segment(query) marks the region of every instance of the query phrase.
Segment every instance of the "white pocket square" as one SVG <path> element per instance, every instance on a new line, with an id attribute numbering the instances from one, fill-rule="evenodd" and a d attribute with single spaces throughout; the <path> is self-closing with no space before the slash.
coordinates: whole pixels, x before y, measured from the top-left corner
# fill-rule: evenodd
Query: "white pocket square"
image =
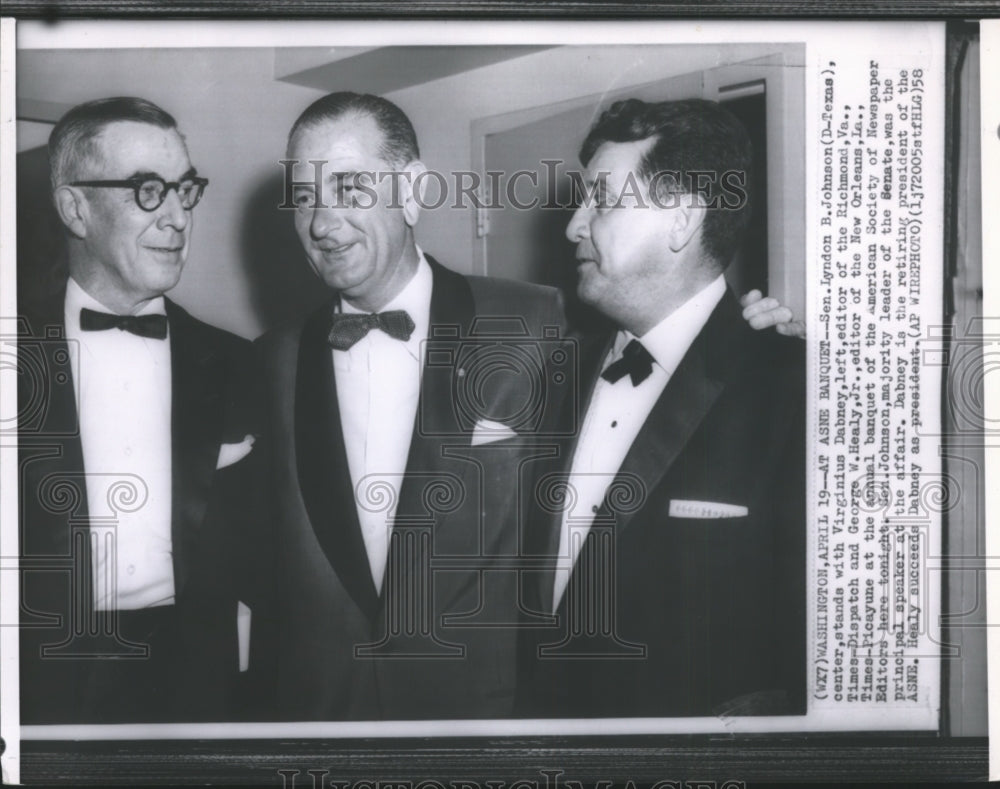
<path id="1" fill-rule="evenodd" d="M 250 453 L 255 441 L 255 436 L 247 434 L 242 442 L 221 444 L 216 469 L 221 469 L 240 461 Z"/>
<path id="2" fill-rule="evenodd" d="M 513 437 L 517 435 L 516 431 L 509 427 L 500 423 L 489 420 L 481 419 L 475 424 L 471 444 L 473 446 L 487 444 Z"/>
<path id="3" fill-rule="evenodd" d="M 669 516 L 679 518 L 706 519 L 716 519 L 744 517 L 748 515 L 748 508 L 745 506 L 725 503 L 690 500 L 674 500 L 669 501 Z"/>

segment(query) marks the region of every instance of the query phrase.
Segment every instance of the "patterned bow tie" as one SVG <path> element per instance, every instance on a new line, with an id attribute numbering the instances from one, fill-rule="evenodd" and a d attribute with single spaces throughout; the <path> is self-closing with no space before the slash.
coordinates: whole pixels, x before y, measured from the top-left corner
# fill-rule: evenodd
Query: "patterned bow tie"
<path id="1" fill-rule="evenodd" d="M 133 315 L 119 315 L 95 311 L 87 308 L 82 308 L 80 315 L 80 326 L 83 331 L 98 331 L 116 328 L 144 338 L 157 339 L 166 339 L 168 331 L 168 323 L 166 315 L 161 314 Z"/>
<path id="2" fill-rule="evenodd" d="M 651 374 L 652 370 L 653 358 L 639 341 L 633 339 L 625 347 L 620 358 L 605 369 L 600 377 L 614 384 L 627 374 L 630 375 L 633 386 L 637 386 Z"/>
<path id="3" fill-rule="evenodd" d="M 374 329 L 379 329 L 389 336 L 402 341 L 408 341 L 416 325 L 405 310 L 395 310 L 390 312 L 368 314 L 342 313 L 333 315 L 328 340 L 329 344 L 336 350 L 346 351 Z"/>

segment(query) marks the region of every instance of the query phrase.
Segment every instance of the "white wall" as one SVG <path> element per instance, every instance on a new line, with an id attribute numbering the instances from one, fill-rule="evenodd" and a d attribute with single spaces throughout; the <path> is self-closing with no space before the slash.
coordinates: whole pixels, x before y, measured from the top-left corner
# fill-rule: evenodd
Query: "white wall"
<path id="1" fill-rule="evenodd" d="M 281 172 L 278 162 L 283 157 L 285 138 L 292 121 L 320 92 L 273 80 L 274 54 L 271 48 L 241 49 L 48 51 L 32 50 L 19 52 L 17 79 L 18 97 L 74 105 L 83 101 L 117 95 L 136 95 L 151 100 L 175 116 L 185 136 L 193 164 L 211 181 L 205 196 L 194 212 L 194 233 L 184 277 L 171 296 L 199 317 L 245 336 L 257 336 L 265 327 L 267 311 L 259 308 L 247 267 L 252 238 L 249 213 L 251 201 L 262 202 L 261 185 Z M 295 267 L 299 277 L 306 266 L 295 248 L 281 264 Z"/>
<path id="2" fill-rule="evenodd" d="M 757 57 L 774 52 L 775 46 L 767 43 L 719 46 L 569 46 L 551 49 L 387 94 L 387 98 L 400 105 L 412 120 L 420 142 L 422 157 L 428 167 L 444 172 L 472 169 L 471 124 L 476 119 L 543 106 L 585 97 Z M 461 211 L 440 209 L 423 213 L 418 234 L 421 245 L 452 267 L 468 273 L 472 270 L 475 219 L 471 209 Z"/>
<path id="3" fill-rule="evenodd" d="M 133 94 L 153 101 L 175 115 L 187 139 L 192 161 L 211 182 L 205 197 L 195 211 L 194 235 L 185 275 L 171 296 L 198 316 L 249 338 L 313 305 L 322 298 L 291 230 L 291 216 L 274 208 L 281 198 L 281 166 L 287 130 L 297 114 L 323 92 L 275 80 L 276 51 L 271 48 L 200 49 L 21 50 L 17 63 L 18 99 L 70 106 L 94 98 Z M 562 102 L 754 57 L 773 50 L 769 44 L 718 47 L 627 46 L 554 48 L 386 94 L 401 106 L 413 120 L 427 165 L 443 172 L 472 169 L 471 123 L 479 118 Z M 471 272 L 474 229 L 472 210 L 425 211 L 417 230 L 421 246 L 457 270 Z M 37 143 L 45 136 L 37 124 L 18 124 Z M 363 85 L 329 85 L 330 90 L 365 90 Z M 278 51 L 278 63 L 286 62 L 290 53 Z"/>

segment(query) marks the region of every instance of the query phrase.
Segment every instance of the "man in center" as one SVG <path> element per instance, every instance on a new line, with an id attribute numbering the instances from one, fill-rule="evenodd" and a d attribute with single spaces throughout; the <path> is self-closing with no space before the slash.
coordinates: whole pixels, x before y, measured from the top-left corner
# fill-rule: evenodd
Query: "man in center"
<path id="1" fill-rule="evenodd" d="M 462 343 L 478 330 L 526 332 L 532 338 L 563 321 L 559 291 L 535 285 L 455 274 L 421 251 L 413 238 L 421 204 L 414 189 L 423 171 L 415 133 L 405 114 L 391 102 L 374 96 L 335 92 L 309 106 L 291 128 L 286 158 L 296 163 L 286 185 L 295 204 L 295 226 L 310 266 L 334 296 L 330 302 L 298 323 L 273 331 L 259 341 L 270 396 L 277 504 L 275 572 L 280 581 L 277 716 L 300 720 L 501 717 L 511 714 L 515 679 L 517 575 L 514 571 L 491 572 L 488 558 L 518 555 L 513 483 L 531 451 L 530 429 L 511 417 L 524 412 L 525 380 L 498 367 L 483 379 L 461 361 L 476 342 Z M 437 345 L 436 357 L 424 359 L 427 341 Z"/>

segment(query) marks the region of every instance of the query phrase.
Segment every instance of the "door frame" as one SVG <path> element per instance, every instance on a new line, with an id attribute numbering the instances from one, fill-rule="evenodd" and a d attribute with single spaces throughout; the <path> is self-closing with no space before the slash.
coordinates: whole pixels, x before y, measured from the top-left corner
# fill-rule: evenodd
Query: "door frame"
<path id="1" fill-rule="evenodd" d="M 699 97 L 719 101 L 764 89 L 767 95 L 766 130 L 768 144 L 767 169 L 768 191 L 768 274 L 770 293 L 790 308 L 797 317 L 805 318 L 805 156 L 804 137 L 805 115 L 805 47 L 801 44 L 776 44 L 774 52 L 764 56 L 599 93 L 594 93 L 552 104 L 476 119 L 471 124 L 472 167 L 486 184 L 485 148 L 487 136 L 507 131 L 585 106 L 600 107 L 620 98 L 636 97 L 652 101 L 673 97 Z M 490 273 L 487 250 L 488 210 L 475 211 L 472 221 L 473 245 L 473 271 L 486 275 Z"/>

